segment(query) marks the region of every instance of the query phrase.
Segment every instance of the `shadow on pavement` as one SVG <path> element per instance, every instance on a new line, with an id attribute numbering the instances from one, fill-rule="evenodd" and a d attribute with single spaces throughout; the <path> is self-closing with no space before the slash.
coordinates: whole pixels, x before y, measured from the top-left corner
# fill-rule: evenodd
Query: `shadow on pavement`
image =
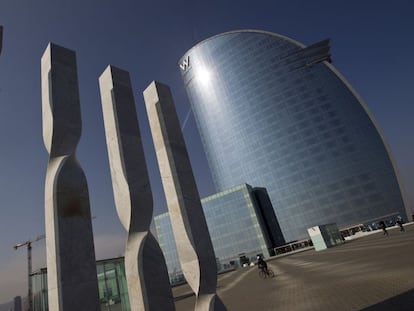
<path id="1" fill-rule="evenodd" d="M 389 310 L 398 311 L 410 311 L 414 310 L 414 289 L 409 291 L 408 291 L 399 295 L 395 296 L 384 301 L 366 308 L 359 310 L 362 311 L 391 311 Z"/>

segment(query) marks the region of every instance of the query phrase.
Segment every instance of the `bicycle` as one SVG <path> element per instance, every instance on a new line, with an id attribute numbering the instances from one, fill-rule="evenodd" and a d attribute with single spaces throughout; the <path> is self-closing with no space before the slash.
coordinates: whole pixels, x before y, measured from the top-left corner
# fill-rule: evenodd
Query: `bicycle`
<path id="1" fill-rule="evenodd" d="M 275 275 L 273 271 L 269 268 L 266 269 L 268 270 L 260 269 L 259 270 L 259 277 L 263 279 L 268 278 L 273 278 Z"/>

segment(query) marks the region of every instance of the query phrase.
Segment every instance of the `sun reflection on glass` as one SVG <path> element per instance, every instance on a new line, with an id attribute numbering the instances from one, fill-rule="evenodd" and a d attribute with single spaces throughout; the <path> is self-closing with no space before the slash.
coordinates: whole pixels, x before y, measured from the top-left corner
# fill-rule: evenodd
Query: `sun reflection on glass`
<path id="1" fill-rule="evenodd" d="M 199 70 L 197 72 L 197 78 L 201 83 L 206 84 L 211 80 L 211 72 L 205 68 L 199 68 Z"/>

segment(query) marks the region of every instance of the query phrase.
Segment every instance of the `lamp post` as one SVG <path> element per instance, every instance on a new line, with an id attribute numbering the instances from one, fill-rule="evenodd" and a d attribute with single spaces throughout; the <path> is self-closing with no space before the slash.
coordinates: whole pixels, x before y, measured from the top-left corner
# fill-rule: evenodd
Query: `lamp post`
<path id="1" fill-rule="evenodd" d="M 2 45 L 3 31 L 3 26 L 0 25 L 0 55 L 2 50 Z"/>

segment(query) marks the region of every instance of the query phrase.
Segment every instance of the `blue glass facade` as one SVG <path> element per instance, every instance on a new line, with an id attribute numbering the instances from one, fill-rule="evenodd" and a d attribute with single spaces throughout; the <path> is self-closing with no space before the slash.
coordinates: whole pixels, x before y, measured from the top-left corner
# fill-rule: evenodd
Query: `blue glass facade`
<path id="1" fill-rule="evenodd" d="M 169 276 L 171 283 L 179 282 L 183 280 L 183 276 L 175 243 L 171 221 L 168 212 L 154 217 L 154 220 L 158 241 L 164 255 L 168 270 Z"/>
<path id="2" fill-rule="evenodd" d="M 219 193 L 212 195 L 201 200 L 202 205 L 210 235 L 216 257 L 220 264 L 228 264 L 232 261 L 238 262 L 240 256 L 253 257 L 260 253 L 267 257 L 273 254 L 273 248 L 285 244 L 284 240 L 265 189 L 261 188 L 253 188 L 245 183 Z M 168 212 L 154 218 L 159 243 L 164 254 L 169 272 L 172 281 L 180 275 L 181 271 L 170 220 Z M 265 222 L 271 220 L 271 227 Z M 273 229 L 268 230 L 269 226 Z"/>
<path id="3" fill-rule="evenodd" d="M 286 241 L 307 237 L 307 228 L 326 223 L 336 223 L 340 227 L 366 222 L 388 215 L 400 215 L 407 221 L 407 215 L 396 173 L 383 140 L 365 105 L 352 88 L 329 62 L 330 58 L 327 41 L 307 47 L 286 37 L 271 33 L 258 31 L 235 31 L 215 36 L 200 43 L 188 51 L 180 62 L 181 72 L 204 147 L 217 192 L 244 182 L 262 185 L 267 189 Z"/>

